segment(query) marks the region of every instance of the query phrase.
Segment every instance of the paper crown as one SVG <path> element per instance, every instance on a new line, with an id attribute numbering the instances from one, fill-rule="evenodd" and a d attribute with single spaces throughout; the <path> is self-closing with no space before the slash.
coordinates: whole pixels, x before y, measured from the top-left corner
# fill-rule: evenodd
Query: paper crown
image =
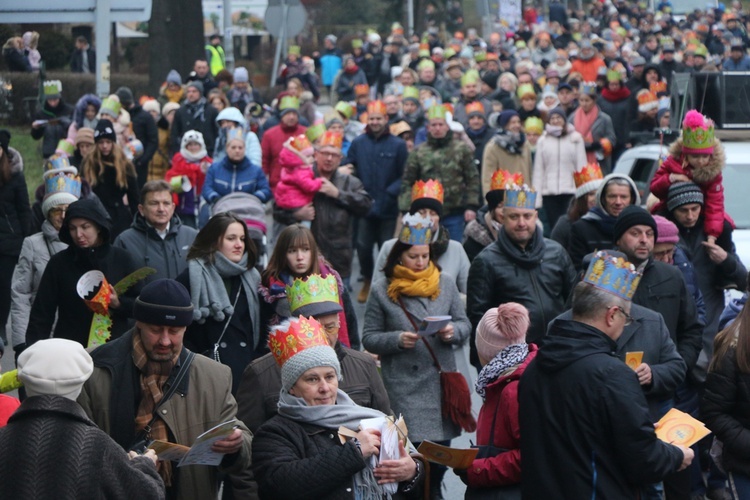
<path id="1" fill-rule="evenodd" d="M 599 187 L 603 181 L 603 173 L 598 163 L 593 162 L 586 165 L 579 171 L 573 173 L 576 190 L 576 198 L 580 197 L 599 188 Z"/>
<path id="2" fill-rule="evenodd" d="M 245 140 L 242 128 L 238 127 L 236 128 L 226 129 L 226 141 L 227 145 L 231 140 L 241 140 L 244 144 Z"/>
<path id="3" fill-rule="evenodd" d="M 622 80 L 622 76 L 620 72 L 616 70 L 612 69 L 608 69 L 606 74 L 606 78 L 608 82 L 619 82 Z"/>
<path id="4" fill-rule="evenodd" d="M 447 60 L 453 57 L 457 54 L 457 51 L 451 46 L 452 47 L 447 47 L 444 51 L 444 58 Z"/>
<path id="5" fill-rule="evenodd" d="M 401 120 L 401 121 L 391 124 L 389 127 L 391 135 L 397 136 L 401 136 L 402 133 L 411 132 L 411 128 L 407 122 Z"/>
<path id="6" fill-rule="evenodd" d="M 71 166 L 67 157 L 55 154 L 49 157 L 44 164 L 44 170 L 43 178 L 46 179 L 47 177 L 59 174 L 71 174 L 76 175 L 78 172 L 77 168 Z"/>
<path id="7" fill-rule="evenodd" d="M 288 95 L 281 98 L 279 105 L 279 110 L 285 110 L 290 109 L 299 110 L 299 99 L 295 96 Z"/>
<path id="8" fill-rule="evenodd" d="M 499 61 L 499 55 L 496 53 L 492 52 L 488 52 L 486 55 L 486 60 L 489 61 Z"/>
<path id="9" fill-rule="evenodd" d="M 305 134 L 309 141 L 312 143 L 316 142 L 326 131 L 325 124 L 319 123 L 311 126 L 307 128 Z"/>
<path id="10" fill-rule="evenodd" d="M 402 95 L 403 99 L 410 99 L 408 98 L 414 99 L 419 102 L 419 90 L 415 87 L 411 86 L 407 86 L 405 87 L 404 87 Z"/>
<path id="11" fill-rule="evenodd" d="M 305 134 L 300 134 L 293 138 L 290 145 L 294 149 L 299 152 L 301 152 L 307 149 L 313 148 L 310 141 Z"/>
<path id="12" fill-rule="evenodd" d="M 525 120 L 524 125 L 524 131 L 527 133 L 531 132 L 539 134 L 543 133 L 544 127 L 544 122 L 540 118 L 531 116 Z"/>
<path id="13" fill-rule="evenodd" d="M 477 101 L 473 101 L 465 105 L 465 111 L 467 116 L 470 117 L 474 115 L 479 115 L 485 117 L 485 112 L 484 107 L 481 102 Z"/>
<path id="14" fill-rule="evenodd" d="M 59 97 L 62 91 L 62 84 L 60 80 L 50 80 L 48 81 L 44 81 L 43 86 L 44 92 L 44 96 L 49 98 L 50 97 Z"/>
<path id="15" fill-rule="evenodd" d="M 695 49 L 694 54 L 694 56 L 698 56 L 706 58 L 708 54 L 708 50 L 706 46 L 702 44 L 701 44 Z"/>
<path id="16" fill-rule="evenodd" d="M 478 71 L 474 69 L 470 69 L 462 76 L 460 82 L 462 86 L 478 83 L 480 80 L 480 76 Z"/>
<path id="17" fill-rule="evenodd" d="M 56 152 L 59 152 L 69 156 L 73 155 L 75 152 L 75 145 L 70 142 L 66 139 L 61 139 L 58 143 L 56 148 Z"/>
<path id="18" fill-rule="evenodd" d="M 436 199 L 440 204 L 443 204 L 444 196 L 444 190 L 443 186 L 439 181 L 431 179 L 424 181 L 420 179 L 415 182 L 412 188 L 412 192 L 411 199 L 412 203 L 416 200 L 424 198 Z"/>
<path id="19" fill-rule="evenodd" d="M 481 51 L 474 54 L 474 58 L 476 62 L 482 62 L 486 61 L 487 57 L 487 56 L 486 52 Z"/>
<path id="20" fill-rule="evenodd" d="M 639 91 L 637 95 L 638 106 L 638 110 L 643 113 L 653 110 L 658 108 L 658 99 L 656 95 L 649 90 L 645 89 Z"/>
<path id="21" fill-rule="evenodd" d="M 183 194 L 191 191 L 193 186 L 188 176 L 186 175 L 179 175 L 172 177 L 169 181 L 170 187 L 173 192 L 177 194 Z"/>
<path id="22" fill-rule="evenodd" d="M 342 101 L 338 101 L 334 109 L 342 115 L 347 119 L 349 119 L 353 116 L 355 111 L 353 107 L 348 102 Z"/>
<path id="23" fill-rule="evenodd" d="M 694 109 L 687 112 L 683 121 L 682 139 L 683 145 L 683 153 L 690 154 L 712 154 L 714 147 L 714 122 Z"/>
<path id="24" fill-rule="evenodd" d="M 343 139 L 343 135 L 340 133 L 332 131 L 326 131 L 320 138 L 319 143 L 319 147 L 333 147 L 340 150 L 342 147 Z"/>
<path id="25" fill-rule="evenodd" d="M 733 37 L 730 41 L 730 46 L 732 49 L 737 48 L 744 49 L 744 43 L 742 39 L 738 37 Z"/>
<path id="26" fill-rule="evenodd" d="M 351 45 L 353 49 L 360 48 L 364 47 L 363 46 L 363 41 L 360 39 L 354 39 L 351 41 Z"/>
<path id="27" fill-rule="evenodd" d="M 584 276 L 583 281 L 592 285 L 602 290 L 613 294 L 623 299 L 631 301 L 641 277 L 641 273 L 637 271 L 634 265 L 622 258 L 613 256 L 605 251 L 599 251 L 594 256 Z"/>
<path id="28" fill-rule="evenodd" d="M 324 278 L 318 274 L 313 274 L 304 279 L 296 278 L 291 285 L 286 286 L 286 294 L 291 313 L 303 315 L 315 313 L 312 311 L 306 311 L 312 304 L 331 303 L 340 311 L 338 287 L 337 281 L 334 275 L 330 274 Z"/>
<path id="29" fill-rule="evenodd" d="M 445 107 L 440 104 L 435 104 L 430 107 L 427 112 L 427 120 L 436 119 L 440 119 L 447 120 L 447 111 Z"/>
<path id="30" fill-rule="evenodd" d="M 318 321 L 313 318 L 298 317 L 290 320 L 289 328 L 285 331 L 279 330 L 272 331 L 269 335 L 268 345 L 271 352 L 278 365 L 282 366 L 290 359 L 297 354 L 307 349 L 320 346 L 330 346 L 325 336 L 323 328 Z"/>
<path id="31" fill-rule="evenodd" d="M 288 54 L 290 55 L 294 55 L 298 56 L 301 54 L 301 50 L 300 46 L 296 45 L 290 45 L 288 49 Z"/>
<path id="32" fill-rule="evenodd" d="M 591 96 L 596 96 L 597 92 L 597 87 L 596 82 L 582 82 L 580 85 L 580 93 Z"/>
<path id="33" fill-rule="evenodd" d="M 667 83 L 664 81 L 659 81 L 657 82 L 652 82 L 649 87 L 650 92 L 657 96 L 661 93 L 667 93 Z"/>
<path id="34" fill-rule="evenodd" d="M 119 116 L 121 109 L 121 103 L 117 100 L 110 97 L 106 97 L 102 102 L 100 109 L 100 113 L 104 114 L 108 114 L 114 117 Z"/>
<path id="35" fill-rule="evenodd" d="M 430 218 L 423 217 L 418 214 L 407 214 L 403 216 L 402 221 L 403 225 L 398 238 L 400 242 L 411 245 L 430 245 L 432 238 L 432 222 Z"/>
<path id="36" fill-rule="evenodd" d="M 354 90 L 355 94 L 357 97 L 362 96 L 369 95 L 369 85 L 367 84 L 359 84 L 354 86 Z"/>
<path id="37" fill-rule="evenodd" d="M 375 100 L 377 101 L 372 101 L 367 104 L 367 115 L 376 114 L 380 114 L 384 116 L 387 116 L 386 106 L 383 101 L 379 100 Z"/>
<path id="38" fill-rule="evenodd" d="M 418 63 L 417 68 L 418 71 L 421 71 L 425 69 L 435 69 L 435 64 L 432 60 L 428 59 L 424 59 Z"/>
<path id="39" fill-rule="evenodd" d="M 506 186 L 504 193 L 504 207 L 508 208 L 529 209 L 534 210 L 535 208 L 537 195 L 536 191 L 524 184 L 522 185 L 514 184 Z"/>
<path id="40" fill-rule="evenodd" d="M 45 186 L 45 197 L 60 193 L 66 193 L 74 196 L 79 199 L 81 195 L 81 180 L 79 176 L 67 174 L 60 174 L 48 177 L 44 180 Z"/>
<path id="41" fill-rule="evenodd" d="M 491 180 L 490 191 L 500 190 L 504 190 L 508 187 L 514 185 L 523 185 L 524 181 L 523 174 L 518 172 L 512 174 L 507 170 L 500 169 L 495 171 L 492 175 Z"/>
<path id="42" fill-rule="evenodd" d="M 140 140 L 136 139 L 130 139 L 123 147 L 123 152 L 128 160 L 132 161 L 133 160 L 140 157 L 144 153 L 144 148 L 143 144 Z"/>
<path id="43" fill-rule="evenodd" d="M 518 87 L 517 93 L 518 99 L 523 99 L 526 97 L 531 97 L 536 98 L 536 93 L 532 84 L 523 84 Z"/>

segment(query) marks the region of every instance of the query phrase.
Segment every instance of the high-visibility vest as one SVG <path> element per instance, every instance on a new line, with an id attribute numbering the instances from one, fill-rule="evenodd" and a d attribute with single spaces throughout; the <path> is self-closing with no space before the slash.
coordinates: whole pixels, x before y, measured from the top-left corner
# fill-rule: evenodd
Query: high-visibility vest
<path id="1" fill-rule="evenodd" d="M 216 76 L 218 72 L 225 68 L 225 56 L 223 48 L 220 46 L 214 46 L 208 43 L 205 47 L 206 51 L 211 54 L 210 61 L 210 69 L 212 76 Z"/>

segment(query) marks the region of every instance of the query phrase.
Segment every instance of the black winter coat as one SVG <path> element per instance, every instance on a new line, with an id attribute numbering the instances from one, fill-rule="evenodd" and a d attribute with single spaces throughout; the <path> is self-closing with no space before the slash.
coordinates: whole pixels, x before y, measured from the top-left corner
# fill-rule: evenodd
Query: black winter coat
<path id="1" fill-rule="evenodd" d="M 706 425 L 723 444 L 722 461 L 726 471 L 750 475 L 750 374 L 741 372 L 736 362 L 736 350 L 731 347 L 723 358 L 719 360 L 717 368 L 707 374 L 700 411 Z"/>
<path id="2" fill-rule="evenodd" d="M 508 302 L 518 302 L 529 310 L 531 320 L 526 340 L 531 343 L 537 343 L 545 336 L 548 323 L 565 310 L 565 303 L 575 283 L 576 277 L 574 268 L 565 250 L 556 242 L 543 238 L 540 229 L 536 230 L 532 240 L 524 251 L 513 243 L 501 227 L 497 240 L 482 251 L 473 261 L 470 268 L 467 287 L 467 314 L 472 323 L 471 353 L 473 362 L 478 360 L 474 341 L 476 328 L 485 312 L 489 309 Z"/>
<path id="3" fill-rule="evenodd" d="M 24 238 L 31 234 L 31 213 L 26 182 L 23 172 L 23 161 L 21 156 L 14 148 L 8 148 L 8 155 L 10 163 L 11 176 L 8 182 L 3 184 L 0 179 L 0 255 L 17 257 L 20 253 Z"/>
<path id="4" fill-rule="evenodd" d="M 131 118 L 133 132 L 136 138 L 142 142 L 144 150 L 141 156 L 134 160 L 134 165 L 137 171 L 138 183 L 139 189 L 146 182 L 148 173 L 148 166 L 158 147 L 158 131 L 156 123 L 150 113 L 143 110 L 142 106 L 136 106 L 129 110 Z"/>
<path id="5" fill-rule="evenodd" d="M 137 207 L 139 203 L 139 191 L 136 177 L 128 175 L 126 188 L 121 187 L 117 184 L 116 169 L 110 164 L 105 163 L 105 167 L 96 185 L 91 188 L 93 192 L 107 211 L 112 222 L 112 229 L 110 233 L 110 242 L 114 242 L 118 235 L 130 227 L 137 212 Z M 128 200 L 128 206 L 123 203 L 124 197 Z"/>
<path id="6" fill-rule="evenodd" d="M 282 416 L 276 415 L 258 430 L 252 443 L 253 473 L 258 480 L 261 500 L 331 500 L 355 498 L 353 476 L 368 465 L 357 447 L 350 439 L 342 445 L 336 429 L 328 429 L 315 425 L 298 423 Z M 421 498 L 421 488 L 417 488 L 402 496 L 400 491 L 392 498 Z M 420 467 L 420 475 L 424 474 L 424 467 Z"/>
<path id="7" fill-rule="evenodd" d="M 580 499 L 587 498 L 616 499 L 635 499 L 641 486 L 661 481 L 664 476 L 678 469 L 682 461 L 681 450 L 657 439 L 644 395 L 633 370 L 616 357 L 617 343 L 596 328 L 573 320 L 558 320 L 552 326 L 534 361 L 529 365 L 519 383 L 522 492 L 524 498 L 537 499 L 551 498 Z"/>
<path id="8" fill-rule="evenodd" d="M 176 111 L 170 133 L 170 140 L 169 157 L 180 151 L 181 143 L 181 139 L 185 132 L 192 130 L 196 130 L 202 133 L 207 151 L 214 151 L 216 140 L 218 136 L 218 125 L 215 120 L 218 115 L 218 111 L 211 105 L 204 101 L 203 104 L 193 105 L 182 103 L 181 108 Z M 192 112 L 190 108 L 194 108 L 198 111 Z"/>
<path id="9" fill-rule="evenodd" d="M 60 396 L 44 395 L 27 398 L 9 420 L 8 425 L 0 430 L 0 480 L 4 498 L 17 500 L 48 499 L 129 499 L 135 496 L 140 499 L 163 499 L 165 494 L 164 484 L 150 459 L 141 457 L 129 459 L 125 451 L 91 421 L 77 403 Z"/>
<path id="10" fill-rule="evenodd" d="M 69 126 L 72 122 L 72 117 L 74 108 L 60 99 L 59 104 L 53 108 L 45 101 L 43 107 L 35 115 L 34 120 L 44 120 L 48 122 L 36 128 L 31 127 L 31 136 L 35 141 L 43 138 L 42 145 L 42 154 L 45 159 L 54 154 L 59 141 L 66 138 Z"/>

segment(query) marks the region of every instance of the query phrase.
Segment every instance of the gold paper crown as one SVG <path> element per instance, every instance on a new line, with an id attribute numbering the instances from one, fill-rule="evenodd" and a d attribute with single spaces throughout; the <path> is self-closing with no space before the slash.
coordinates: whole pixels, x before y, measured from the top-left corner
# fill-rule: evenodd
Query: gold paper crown
<path id="1" fill-rule="evenodd" d="M 644 90 L 638 92 L 637 97 L 638 102 L 639 106 L 644 105 L 649 105 L 647 104 L 658 102 L 658 99 L 656 95 L 653 91 L 644 89 Z"/>
<path id="2" fill-rule="evenodd" d="M 505 190 L 507 186 L 516 185 L 524 185 L 523 173 L 517 172 L 512 174 L 506 170 L 497 170 L 493 174 L 492 173 L 490 191 L 498 190 Z"/>
<path id="3" fill-rule="evenodd" d="M 584 166 L 580 171 L 574 172 L 574 181 L 577 188 L 589 182 L 599 180 L 603 180 L 603 174 L 601 168 L 598 163 L 590 163 Z"/>
<path id="4" fill-rule="evenodd" d="M 386 116 L 387 112 L 386 106 L 383 101 L 379 100 L 374 101 L 370 101 L 367 105 L 367 111 L 368 115 L 373 114 L 380 114 Z"/>
<path id="5" fill-rule="evenodd" d="M 301 152 L 312 147 L 312 146 L 308 138 L 303 133 L 293 138 L 291 142 L 291 147 L 295 149 L 296 151 Z"/>
<path id="6" fill-rule="evenodd" d="M 649 87 L 650 92 L 652 92 L 657 97 L 659 93 L 666 93 L 667 91 L 667 83 L 663 81 L 659 81 L 657 82 L 652 82 Z"/>
<path id="7" fill-rule="evenodd" d="M 319 147 L 333 147 L 340 150 L 342 147 L 343 139 L 343 135 L 340 133 L 332 131 L 326 131 L 320 138 Z"/>
<path id="8" fill-rule="evenodd" d="M 354 90 L 357 97 L 365 95 L 369 95 L 369 85 L 367 84 L 357 84 L 359 85 L 355 85 Z"/>
<path id="9" fill-rule="evenodd" d="M 323 328 L 318 321 L 313 318 L 298 317 L 300 318 L 291 319 L 287 331 L 277 330 L 270 333 L 268 342 L 269 348 L 276 361 L 279 366 L 283 366 L 288 360 L 297 354 L 309 348 L 321 346 L 330 346 L 325 336 Z"/>
<path id="10" fill-rule="evenodd" d="M 466 115 L 469 116 L 474 113 L 478 113 L 484 116 L 485 112 L 484 107 L 480 101 L 474 101 L 466 104 L 465 109 Z"/>
<path id="11" fill-rule="evenodd" d="M 612 294 L 629 301 L 631 300 L 636 290 L 641 277 L 641 272 L 637 271 L 634 265 L 622 258 L 613 256 L 605 251 L 600 251 L 595 254 L 584 276 L 583 281 Z"/>
<path id="12" fill-rule="evenodd" d="M 432 179 L 425 181 L 421 180 L 417 180 L 412 187 L 412 194 L 411 201 L 413 202 L 418 199 L 426 198 L 435 199 L 442 205 L 444 198 L 444 188 L 440 182 Z"/>

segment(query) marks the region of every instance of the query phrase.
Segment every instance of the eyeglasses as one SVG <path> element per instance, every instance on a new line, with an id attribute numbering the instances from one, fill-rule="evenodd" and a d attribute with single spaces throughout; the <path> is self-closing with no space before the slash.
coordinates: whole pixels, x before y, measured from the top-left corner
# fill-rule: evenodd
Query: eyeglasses
<path id="1" fill-rule="evenodd" d="M 335 321 L 337 322 L 328 323 L 324 325 L 322 325 L 325 331 L 330 334 L 337 333 L 340 328 L 341 324 L 340 325 L 340 320 Z"/>
<path id="2" fill-rule="evenodd" d="M 632 324 L 634 320 L 632 316 L 631 316 L 620 306 L 614 306 L 624 316 L 625 320 L 625 326 Z"/>
<path id="3" fill-rule="evenodd" d="M 61 207 L 56 207 L 49 210 L 50 214 L 54 215 L 58 215 L 65 214 L 67 210 L 67 208 Z"/>
<path id="4" fill-rule="evenodd" d="M 342 154 L 337 152 L 327 152 L 317 151 L 317 153 L 324 157 L 329 158 L 338 158 L 342 157 Z"/>

